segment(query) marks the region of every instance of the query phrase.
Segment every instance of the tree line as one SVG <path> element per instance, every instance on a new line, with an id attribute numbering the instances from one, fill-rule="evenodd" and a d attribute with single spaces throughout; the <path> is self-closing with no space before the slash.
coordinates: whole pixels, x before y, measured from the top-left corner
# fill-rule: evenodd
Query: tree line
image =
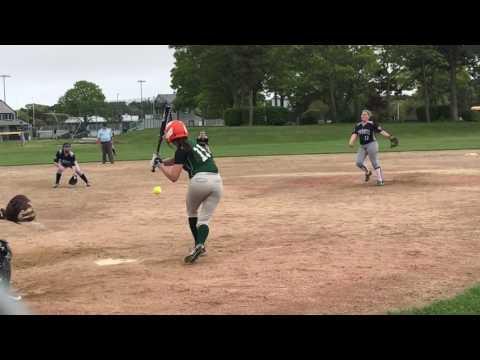
<path id="1" fill-rule="evenodd" d="M 77 81 L 71 89 L 67 90 L 63 96 L 53 105 L 28 104 L 17 111 L 18 118 L 33 124 L 34 117 L 37 127 L 48 125 L 56 125 L 57 121 L 61 122 L 65 121 L 68 117 L 78 117 L 85 118 L 91 116 L 100 116 L 105 118 L 112 122 L 119 122 L 121 119 L 121 115 L 125 114 L 141 116 L 145 114 L 150 114 L 157 112 L 151 99 L 144 99 L 142 104 L 138 101 L 128 102 L 123 101 L 113 102 L 107 102 L 104 94 L 102 90 L 97 84 L 86 81 Z"/>
<path id="2" fill-rule="evenodd" d="M 265 103 L 265 98 L 272 99 L 274 106 L 283 106 L 287 100 L 297 119 L 313 114 L 335 121 L 354 121 L 363 108 L 371 109 L 381 121 L 393 118 L 399 110 L 393 105 L 402 103 L 403 118 L 408 117 L 411 112 L 428 122 L 437 120 L 439 112 L 447 120 L 457 120 L 470 117 L 470 106 L 480 104 L 480 63 L 478 47 L 462 45 L 169 45 L 174 49 L 175 65 L 172 71 L 172 86 L 176 91 L 175 106 L 182 110 L 194 110 L 204 117 L 222 117 L 228 109 L 248 109 L 249 124 L 253 126 L 255 108 Z"/>

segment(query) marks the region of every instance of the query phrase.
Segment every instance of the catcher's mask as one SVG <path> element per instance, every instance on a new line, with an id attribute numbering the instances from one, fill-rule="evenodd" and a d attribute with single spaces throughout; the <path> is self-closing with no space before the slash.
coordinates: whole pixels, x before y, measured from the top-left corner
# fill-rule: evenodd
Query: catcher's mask
<path id="1" fill-rule="evenodd" d="M 67 150 L 70 151 L 72 147 L 70 143 L 65 143 L 64 145 L 63 143 L 62 150 L 65 151 Z"/>

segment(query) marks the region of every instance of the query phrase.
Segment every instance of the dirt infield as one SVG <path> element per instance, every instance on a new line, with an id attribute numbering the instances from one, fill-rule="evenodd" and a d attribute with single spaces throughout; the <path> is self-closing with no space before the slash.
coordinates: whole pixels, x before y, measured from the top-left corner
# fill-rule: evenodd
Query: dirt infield
<path id="1" fill-rule="evenodd" d="M 362 174 L 354 168 L 354 155 L 293 156 L 223 159 L 218 160 L 225 183 L 225 196 L 211 224 L 211 236 L 207 244 L 208 254 L 193 266 L 183 265 L 183 259 L 192 243 L 185 214 L 186 176 L 177 184 L 171 184 L 158 174 L 149 173 L 148 162 L 128 162 L 111 165 L 92 164 L 82 166 L 94 185 L 86 189 L 81 182 L 73 189 L 67 185 L 55 190 L 51 188 L 54 177 L 54 166 L 0 167 L 0 205 L 4 206 L 12 196 L 21 193 L 30 197 L 38 214 L 38 223 L 19 225 L 0 221 L 0 238 L 8 239 L 14 252 L 13 285 L 34 313 L 47 314 L 377 314 L 400 308 L 424 305 L 436 299 L 449 297 L 480 281 L 480 157 L 472 155 L 472 151 L 446 152 L 381 154 L 387 185 L 382 188 L 363 183 Z M 110 259 L 133 260 L 102 267 L 95 262 Z M 152 194 L 152 187 L 162 185 L 163 193 L 158 197 Z"/>

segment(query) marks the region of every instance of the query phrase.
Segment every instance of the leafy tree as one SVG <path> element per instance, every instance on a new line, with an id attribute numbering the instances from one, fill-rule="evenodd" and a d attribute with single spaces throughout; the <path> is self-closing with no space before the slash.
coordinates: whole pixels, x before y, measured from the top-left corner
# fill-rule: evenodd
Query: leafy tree
<path id="1" fill-rule="evenodd" d="M 81 116 L 83 117 L 95 115 L 100 115 L 105 116 L 108 112 L 105 101 L 105 97 L 99 86 L 93 83 L 85 81 L 80 81 L 75 83 L 73 88 L 69 90 L 59 99 L 57 105 L 54 107 L 60 112 L 67 113 L 76 116 Z"/>
<path id="2" fill-rule="evenodd" d="M 441 45 L 436 47 L 437 51 L 443 56 L 446 61 L 449 75 L 449 84 L 451 116 L 453 120 L 459 120 L 459 114 L 457 86 L 457 77 L 459 69 L 464 66 L 467 66 L 470 61 L 474 60 L 472 54 L 462 45 Z"/>
<path id="3" fill-rule="evenodd" d="M 424 102 L 427 122 L 431 122 L 431 116 L 430 111 L 432 94 L 434 91 L 434 81 L 435 75 L 445 67 L 445 62 L 441 55 L 435 50 L 434 46 L 426 45 L 403 46 L 404 51 L 403 56 L 406 67 L 410 74 L 411 79 L 416 83 L 417 88 L 420 88 Z"/>
<path id="4" fill-rule="evenodd" d="M 385 45 L 373 47 L 378 59 L 379 68 L 374 78 L 379 95 L 385 100 L 385 107 L 387 112 L 391 109 L 390 105 L 392 96 L 399 96 L 405 91 L 414 90 L 414 82 L 412 78 L 408 76 L 406 65 L 404 61 L 404 57 L 405 47 L 400 45 Z"/>

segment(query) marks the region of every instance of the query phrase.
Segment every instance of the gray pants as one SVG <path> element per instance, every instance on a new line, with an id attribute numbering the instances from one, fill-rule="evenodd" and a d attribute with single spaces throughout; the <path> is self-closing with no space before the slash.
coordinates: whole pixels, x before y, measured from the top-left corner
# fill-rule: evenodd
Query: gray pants
<path id="1" fill-rule="evenodd" d="M 366 145 L 361 145 L 357 155 L 356 164 L 360 169 L 364 170 L 365 168 L 364 163 L 367 156 L 368 156 L 375 170 L 381 168 L 378 156 L 379 148 L 378 142 L 374 141 Z"/>
<path id="2" fill-rule="evenodd" d="M 114 160 L 112 148 L 112 143 L 111 141 L 109 142 L 105 142 L 101 143 L 102 149 L 102 162 L 105 164 L 107 160 L 107 156 L 108 154 L 108 159 L 113 165 L 114 161 Z"/>
<path id="3" fill-rule="evenodd" d="M 198 218 L 197 226 L 204 225 L 208 225 L 211 218 L 223 195 L 223 182 L 221 177 L 219 174 L 207 173 L 198 173 L 191 179 L 187 196 L 187 212 L 189 218 Z"/>

